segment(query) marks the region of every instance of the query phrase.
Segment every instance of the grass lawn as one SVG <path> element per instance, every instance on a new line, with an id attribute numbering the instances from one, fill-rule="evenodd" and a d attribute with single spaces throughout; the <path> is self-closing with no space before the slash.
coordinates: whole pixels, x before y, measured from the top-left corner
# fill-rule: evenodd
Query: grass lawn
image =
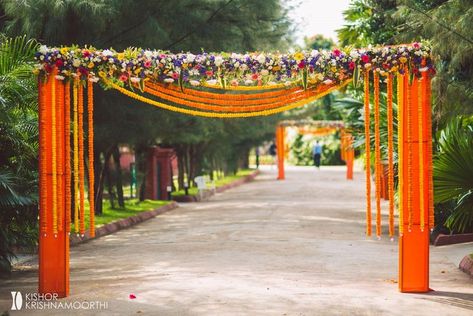
<path id="1" fill-rule="evenodd" d="M 228 184 L 234 181 L 242 178 L 247 176 L 251 174 L 256 170 L 254 169 L 242 169 L 244 170 L 239 170 L 236 175 L 231 175 L 218 179 L 215 180 L 215 186 L 218 187 Z M 198 191 L 197 187 L 192 187 L 187 191 L 189 191 L 189 195 L 197 195 Z M 180 190 L 172 193 L 173 196 L 184 196 L 185 194 L 184 190 Z"/>
<path id="2" fill-rule="evenodd" d="M 138 199 L 133 199 L 125 200 L 125 208 L 121 209 L 112 209 L 109 201 L 105 199 L 103 202 L 103 215 L 95 215 L 95 223 L 96 227 L 121 219 L 136 215 L 141 212 L 149 211 L 153 210 L 170 203 L 170 201 L 149 200 L 145 200 L 141 202 L 138 202 Z M 85 225 L 87 229 L 89 226 L 89 209 L 87 204 L 85 207 Z M 74 232 L 74 227 L 72 222 L 71 227 L 71 232 Z"/>

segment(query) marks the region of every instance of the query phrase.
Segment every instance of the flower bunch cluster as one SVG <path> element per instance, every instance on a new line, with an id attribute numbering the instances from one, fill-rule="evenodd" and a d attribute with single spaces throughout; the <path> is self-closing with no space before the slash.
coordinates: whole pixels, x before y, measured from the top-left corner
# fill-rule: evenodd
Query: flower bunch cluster
<path id="1" fill-rule="evenodd" d="M 337 49 L 330 51 L 302 51 L 289 54 L 271 53 L 226 53 L 218 54 L 202 52 L 198 54 L 188 53 L 171 53 L 163 51 L 129 48 L 122 52 L 118 52 L 112 49 L 100 50 L 90 47 L 53 47 L 41 46 L 35 56 L 38 73 L 49 74 L 55 67 L 59 70 L 56 79 L 62 79 L 79 76 L 83 79 L 90 78 L 97 81 L 99 73 L 122 85 L 130 85 L 139 83 L 148 78 L 156 82 L 195 86 L 203 85 L 238 86 L 258 86 L 283 84 L 288 86 L 298 84 L 305 87 L 321 84 L 337 84 L 357 73 L 359 69 L 370 69 L 381 74 L 404 72 L 406 68 L 415 75 L 423 71 L 434 71 L 429 47 L 418 43 L 389 47 L 381 47 L 344 51 Z"/>

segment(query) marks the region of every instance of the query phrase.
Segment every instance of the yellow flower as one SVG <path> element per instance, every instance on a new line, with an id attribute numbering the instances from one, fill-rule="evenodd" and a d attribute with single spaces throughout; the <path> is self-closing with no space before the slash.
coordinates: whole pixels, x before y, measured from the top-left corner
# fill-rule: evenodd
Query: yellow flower
<path id="1" fill-rule="evenodd" d="M 391 72 L 396 72 L 398 69 L 399 68 L 395 66 L 391 68 Z"/>
<path id="2" fill-rule="evenodd" d="M 94 64 L 95 63 L 91 62 L 88 64 L 88 68 L 93 68 L 94 66 Z"/>
<path id="3" fill-rule="evenodd" d="M 331 71 L 334 72 L 338 71 L 337 70 L 337 68 L 333 66 L 332 68 L 331 66 Z"/>
<path id="4" fill-rule="evenodd" d="M 278 65 L 276 66 L 275 66 L 271 69 L 274 71 L 278 71 L 282 68 Z"/>
<path id="5" fill-rule="evenodd" d="M 123 60 L 125 56 L 125 54 L 123 53 L 118 53 L 117 56 L 118 61 L 119 60 Z"/>
<path id="6" fill-rule="evenodd" d="M 188 68 L 188 64 L 186 63 L 184 63 L 183 65 L 182 63 L 182 67 L 183 69 L 187 69 Z"/>
<path id="7" fill-rule="evenodd" d="M 139 74 L 141 70 L 141 67 L 138 67 L 134 72 L 135 74 Z"/>
<path id="8" fill-rule="evenodd" d="M 300 52 L 298 52 L 294 54 L 294 58 L 295 60 L 300 61 L 304 59 L 304 54 Z"/>
<path id="9" fill-rule="evenodd" d="M 407 58 L 403 56 L 401 57 L 399 58 L 401 59 L 399 59 L 401 63 L 406 63 L 407 62 Z"/>
<path id="10" fill-rule="evenodd" d="M 63 55 L 67 54 L 68 50 L 68 48 L 66 47 L 62 47 L 60 50 L 61 54 Z"/>

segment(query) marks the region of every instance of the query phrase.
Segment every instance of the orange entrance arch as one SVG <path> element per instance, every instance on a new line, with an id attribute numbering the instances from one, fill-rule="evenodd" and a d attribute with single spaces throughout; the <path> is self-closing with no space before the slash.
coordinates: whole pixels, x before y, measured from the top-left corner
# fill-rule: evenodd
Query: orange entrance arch
<path id="1" fill-rule="evenodd" d="M 40 167 L 39 293 L 57 293 L 61 298 L 69 295 L 69 236 L 72 224 L 74 233 L 85 234 L 86 158 L 90 169 L 93 163 L 93 84 L 98 82 L 127 96 L 163 109 L 189 115 L 226 119 L 270 115 L 289 110 L 313 101 L 352 82 L 355 87 L 363 79 L 365 100 L 364 107 L 366 174 L 367 184 L 366 234 L 372 236 L 371 181 L 371 151 L 374 150 L 374 169 L 376 188 L 375 227 L 379 238 L 381 230 L 381 213 L 379 199 L 380 149 L 379 123 L 380 117 L 380 87 L 386 87 L 389 160 L 393 164 L 393 98 L 397 103 L 398 139 L 399 288 L 401 292 L 429 292 L 429 232 L 433 225 L 433 213 L 430 76 L 434 73 L 429 48 L 416 42 L 411 45 L 353 50 L 347 53 L 337 50 L 329 52 L 298 52 L 291 54 L 190 54 L 171 54 L 167 52 L 136 49 L 132 48 L 122 52 L 89 48 L 65 47 L 58 48 L 42 46 L 37 55 L 39 79 Z M 90 212 L 89 232 L 94 237 L 94 214 L 93 169 L 88 178 Z M 344 160 L 353 161 L 352 138 L 347 132 L 342 140 Z M 278 153 L 283 158 L 284 142 L 284 126 L 280 124 L 276 130 Z M 390 215 L 394 212 L 394 173 L 390 171 Z M 279 179 L 284 179 L 284 159 L 279 159 Z M 390 234 L 394 232 L 394 217 L 390 216 Z M 370 141 L 372 129 L 375 137 L 374 149 Z M 373 128 L 369 122 L 373 119 L 375 124 Z"/>

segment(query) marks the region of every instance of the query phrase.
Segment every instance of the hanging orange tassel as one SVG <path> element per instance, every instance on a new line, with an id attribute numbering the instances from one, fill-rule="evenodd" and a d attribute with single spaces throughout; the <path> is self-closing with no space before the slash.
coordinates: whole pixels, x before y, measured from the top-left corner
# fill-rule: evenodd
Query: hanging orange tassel
<path id="1" fill-rule="evenodd" d="M 418 135 L 419 167 L 419 175 L 420 173 L 419 182 L 419 197 L 420 219 L 420 228 L 423 232 L 425 228 L 425 217 L 424 180 L 424 117 L 423 113 L 424 111 L 424 103 L 422 89 L 424 82 L 418 80 L 417 84 L 418 110 Z"/>
<path id="2" fill-rule="evenodd" d="M 416 81 L 415 77 L 411 84 L 407 83 L 407 104 L 406 108 L 407 120 L 407 144 L 408 148 L 407 163 L 407 184 L 408 188 L 407 193 L 408 224 L 408 231 L 411 232 L 413 223 L 413 165 L 413 146 L 412 142 L 413 119 L 412 106 L 413 102 L 416 98 L 414 96 Z M 409 73 L 406 77 L 406 80 L 408 80 Z"/>
<path id="3" fill-rule="evenodd" d="M 80 211 L 79 219 L 80 223 L 79 230 L 82 236 L 85 232 L 85 222 L 84 218 L 85 214 L 85 180 L 84 151 L 84 128 L 83 121 L 84 113 L 83 92 L 83 88 L 82 84 L 79 84 L 78 93 L 78 127 L 79 163 L 79 188 L 80 206 L 79 213 Z"/>
<path id="4" fill-rule="evenodd" d="M 389 236 L 392 238 L 394 235 L 394 167 L 393 152 L 394 148 L 393 143 L 393 75 L 388 73 L 387 82 L 387 114 L 388 136 L 388 184 L 389 206 Z"/>
<path id="5" fill-rule="evenodd" d="M 73 169 L 74 177 L 74 229 L 77 234 L 79 231 L 79 183 L 79 157 L 78 153 L 79 149 L 78 140 L 78 91 L 79 81 L 76 77 L 73 84 L 73 142 L 74 150 L 73 154 L 74 156 L 73 160 L 74 170 Z"/>
<path id="6" fill-rule="evenodd" d="M 47 215 L 47 182 L 46 178 L 47 172 L 47 165 L 46 142 L 47 129 L 46 126 L 47 122 L 46 113 L 46 106 L 47 106 L 49 97 L 48 96 L 50 90 L 47 82 L 41 82 L 41 78 L 38 78 L 39 108 L 39 123 L 40 145 L 40 191 L 40 232 L 46 236 L 48 226 Z"/>
<path id="7" fill-rule="evenodd" d="M 52 229 L 55 237 L 57 237 L 58 229 L 58 225 L 57 210 L 58 206 L 57 177 L 57 133 L 56 100 L 56 81 L 55 77 L 56 71 L 54 71 L 50 79 L 51 81 L 51 104 L 50 102 L 51 110 L 51 123 L 52 127 L 51 138 L 51 147 L 52 155 L 51 159 L 52 163 L 52 224 Z"/>
<path id="8" fill-rule="evenodd" d="M 380 90 L 379 85 L 379 74 L 375 71 L 373 75 L 374 87 L 374 104 L 375 132 L 375 179 L 376 209 L 376 234 L 379 239 L 381 235 L 381 174 L 382 170 L 381 165 L 381 159 L 380 136 L 380 111 L 379 94 Z"/>
<path id="9" fill-rule="evenodd" d="M 398 73 L 397 78 L 397 103 L 398 125 L 398 193 L 398 197 L 399 227 L 399 235 L 403 234 L 404 221 L 403 220 L 403 203 L 404 171 L 403 167 L 404 165 L 403 159 L 404 125 L 404 76 Z"/>
<path id="10" fill-rule="evenodd" d="M 91 237 L 95 237 L 95 200 L 94 185 L 95 181 L 94 174 L 94 138 L 93 115 L 94 100 L 93 97 L 93 81 L 88 80 L 87 90 L 88 94 L 88 103 L 87 107 L 88 113 L 88 153 L 89 167 L 88 171 L 89 175 L 89 231 Z"/>
<path id="11" fill-rule="evenodd" d="M 366 70 L 364 74 L 364 107 L 365 129 L 365 158 L 366 180 L 366 232 L 367 236 L 371 236 L 371 187 L 370 152 L 370 100 L 369 77 L 369 70 Z"/>
<path id="12" fill-rule="evenodd" d="M 70 135 L 70 82 L 65 82 L 64 111 L 64 117 L 65 115 L 64 124 L 64 128 L 65 156 L 66 154 L 65 161 L 65 222 L 66 232 L 70 232 L 71 220 L 71 167 L 70 154 L 71 152 Z"/>

